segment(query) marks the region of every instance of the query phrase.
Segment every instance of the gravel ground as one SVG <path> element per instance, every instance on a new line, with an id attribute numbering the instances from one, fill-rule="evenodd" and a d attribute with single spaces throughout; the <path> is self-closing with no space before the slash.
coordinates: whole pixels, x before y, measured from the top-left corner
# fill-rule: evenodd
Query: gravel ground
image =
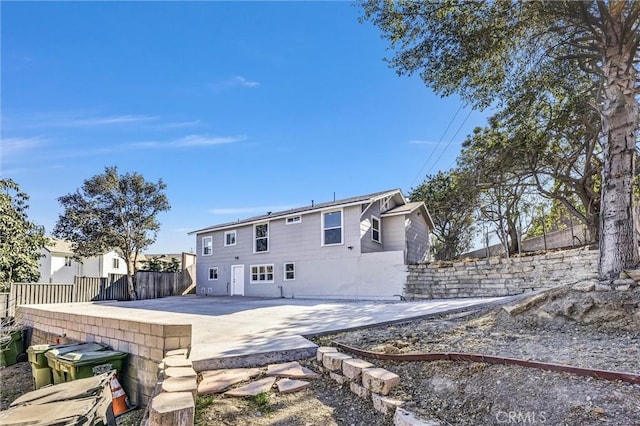
<path id="1" fill-rule="evenodd" d="M 511 316 L 501 308 L 470 312 L 390 326 L 360 330 L 315 339 L 318 344 L 327 345 L 334 341 L 367 350 L 387 353 L 464 352 L 518 358 L 640 374 L 640 288 L 624 292 L 575 292 L 565 288 L 547 292 L 547 297 L 517 315 Z M 409 362 L 369 360 L 376 365 L 397 373 L 401 378 L 401 385 L 392 391 L 392 397 L 405 401 L 405 407 L 425 419 L 433 419 L 444 425 L 499 425 L 508 424 L 531 425 L 640 425 L 640 385 L 603 380 L 521 367 L 449 361 Z M 199 397 L 196 406 L 196 425 L 391 425 L 391 419 L 375 411 L 370 402 L 362 400 L 324 375 L 304 391 L 286 395 L 271 393 L 254 398 L 239 399 L 217 396 Z M 31 389 L 29 363 L 22 363 L 0 370 L 0 408 L 5 409 L 10 401 Z M 120 425 L 139 423 L 140 414 L 133 413 L 118 419 Z M 318 368 L 315 359 L 300 360 L 311 369 Z"/>

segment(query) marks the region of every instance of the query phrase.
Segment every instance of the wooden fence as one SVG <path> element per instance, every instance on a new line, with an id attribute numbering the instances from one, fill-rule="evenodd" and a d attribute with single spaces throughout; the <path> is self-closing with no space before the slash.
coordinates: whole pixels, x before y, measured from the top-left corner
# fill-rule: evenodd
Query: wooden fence
<path id="1" fill-rule="evenodd" d="M 66 303 L 111 300 L 130 301 L 126 275 L 110 274 L 109 278 L 95 277 L 75 277 L 73 284 L 40 283 L 12 283 L 10 293 L 0 293 L 0 317 L 14 316 L 16 306 L 26 304 Z M 178 273 L 150 272 L 137 272 L 136 277 L 137 299 L 147 299 L 158 298 L 182 294 L 193 283 L 193 267 Z"/>

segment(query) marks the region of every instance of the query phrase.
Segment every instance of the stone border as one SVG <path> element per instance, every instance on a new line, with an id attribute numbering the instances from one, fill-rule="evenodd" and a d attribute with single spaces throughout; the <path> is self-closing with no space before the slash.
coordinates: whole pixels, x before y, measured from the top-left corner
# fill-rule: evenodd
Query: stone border
<path id="1" fill-rule="evenodd" d="M 439 426 L 438 422 L 431 420 L 422 420 L 403 408 L 404 402 L 388 396 L 392 389 L 400 384 L 401 380 L 398 375 L 382 368 L 378 368 L 369 362 L 361 359 L 354 358 L 339 351 L 334 347 L 319 347 L 316 353 L 316 362 L 320 365 L 316 366 L 320 372 L 328 376 L 342 386 L 348 386 L 352 393 L 363 399 L 370 400 L 375 410 L 387 416 L 393 415 L 394 426 Z"/>

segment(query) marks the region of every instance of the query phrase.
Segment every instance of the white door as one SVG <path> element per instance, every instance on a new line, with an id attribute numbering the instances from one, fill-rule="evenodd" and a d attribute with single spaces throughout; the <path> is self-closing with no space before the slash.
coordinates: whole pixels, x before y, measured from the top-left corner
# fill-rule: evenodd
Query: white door
<path id="1" fill-rule="evenodd" d="M 230 295 L 244 295 L 244 265 L 231 265 L 231 284 Z"/>

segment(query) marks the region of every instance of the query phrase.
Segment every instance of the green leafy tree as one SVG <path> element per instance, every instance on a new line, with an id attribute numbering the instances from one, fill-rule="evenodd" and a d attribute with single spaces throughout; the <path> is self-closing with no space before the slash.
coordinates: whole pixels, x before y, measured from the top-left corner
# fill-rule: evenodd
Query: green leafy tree
<path id="1" fill-rule="evenodd" d="M 639 111 L 637 98 L 638 72 L 635 66 L 640 42 L 640 1 L 509 1 L 475 2 L 443 0 L 439 1 L 402 1 L 366 0 L 362 3 L 365 20 L 370 20 L 383 31 L 383 36 L 390 41 L 394 54 L 390 62 L 399 74 L 419 73 L 425 83 L 442 95 L 457 93 L 477 107 L 500 106 L 508 99 L 544 76 L 563 75 L 569 70 L 573 73 L 582 73 L 584 82 L 590 78 L 593 96 L 592 102 L 601 118 L 603 156 L 600 213 L 599 256 L 599 275 L 602 280 L 613 280 L 625 267 L 634 267 L 638 262 L 639 256 L 634 214 L 633 185 Z"/>
<path id="2" fill-rule="evenodd" d="M 171 209 L 164 191 L 166 186 L 161 179 L 157 183 L 147 182 L 140 174 L 134 173 L 118 174 L 117 167 L 107 167 L 103 173 L 84 181 L 83 186 L 75 192 L 58 198 L 65 211 L 59 218 L 54 229 L 54 235 L 71 241 L 77 255 L 84 257 L 95 256 L 111 249 L 115 250 L 126 260 L 129 292 L 132 299 L 136 299 L 136 294 L 134 278 L 139 254 L 155 241 L 160 225 L 156 218 L 159 213 Z"/>
<path id="3" fill-rule="evenodd" d="M 441 172 L 434 175 L 427 176 L 423 183 L 410 191 L 409 198 L 413 201 L 424 201 L 434 220 L 434 228 L 433 232 L 435 239 L 433 246 L 434 257 L 438 260 L 451 260 L 470 248 L 474 231 L 473 213 L 477 205 L 477 193 L 474 185 L 467 176 L 455 171 Z"/>
<path id="4" fill-rule="evenodd" d="M 41 255 L 40 249 L 44 247 L 48 240 L 44 235 L 44 228 L 29 221 L 27 216 L 28 202 L 29 196 L 20 190 L 19 185 L 10 179 L 0 179 L 0 284 L 9 285 L 14 282 L 34 282 L 40 278 L 39 267 Z"/>

